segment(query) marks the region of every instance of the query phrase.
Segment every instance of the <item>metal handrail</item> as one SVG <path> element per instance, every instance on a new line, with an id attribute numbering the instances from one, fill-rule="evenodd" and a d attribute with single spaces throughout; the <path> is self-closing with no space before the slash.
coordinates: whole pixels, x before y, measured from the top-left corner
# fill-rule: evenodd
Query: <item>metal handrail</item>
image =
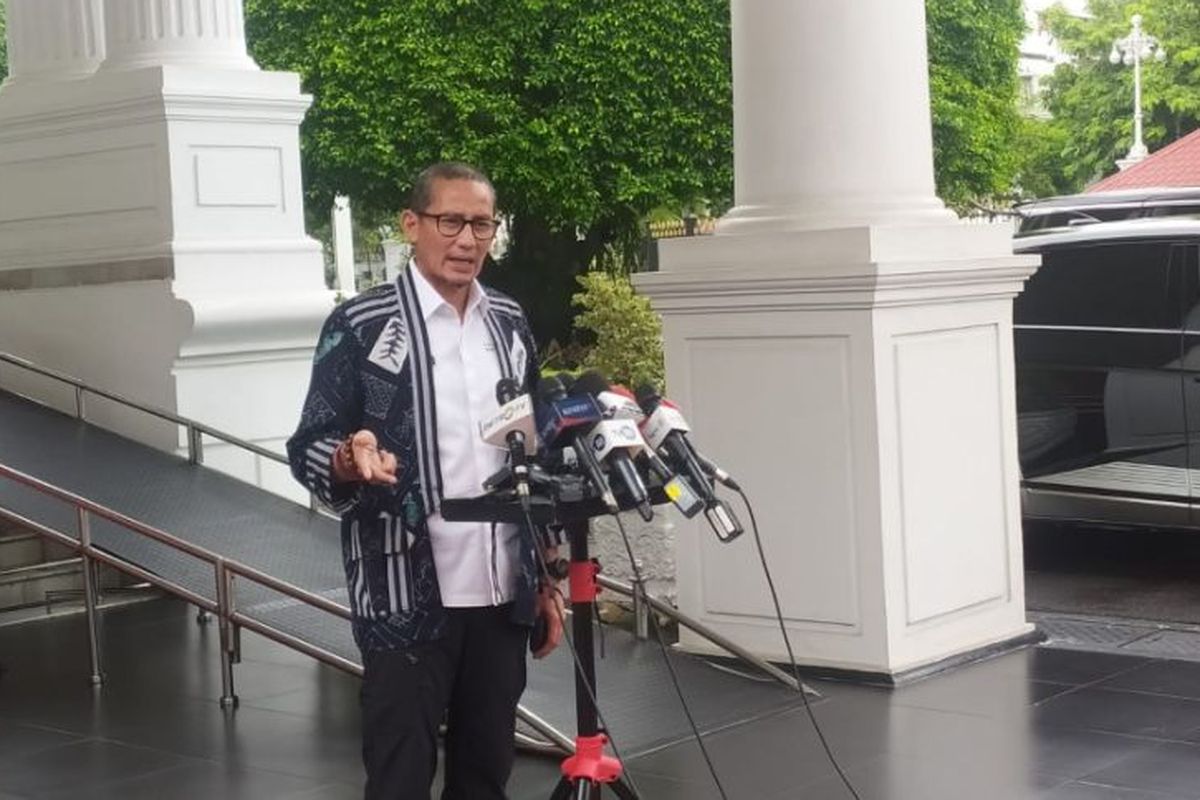
<path id="1" fill-rule="evenodd" d="M 0 516 L 13 520 L 82 554 L 85 560 L 95 559 L 157 586 L 217 615 L 222 625 L 223 704 L 237 702 L 233 694 L 229 659 L 234 647 L 225 626 L 242 626 L 336 667 L 361 676 L 362 666 L 237 611 L 232 595 L 232 577 L 237 575 L 349 621 L 351 611 L 346 607 L 236 561 L 228 559 L 72 493 L 0 464 L 0 477 L 7 477 L 72 505 L 81 513 L 90 513 L 214 565 L 218 599 L 217 603 L 106 551 L 94 548 L 86 539 L 86 520 L 81 517 L 81 540 L 75 538 L 0 507 Z M 38 365 L 12 354 L 0 352 L 0 361 L 73 386 L 76 394 L 76 418 L 86 420 L 85 395 L 89 393 L 186 427 L 189 463 L 202 464 L 202 435 L 206 435 L 281 464 L 290 465 L 286 457 L 163 408 L 137 402 L 116 393 L 92 387 L 80 379 Z M 598 583 L 611 590 L 643 602 L 793 689 L 820 695 L 777 667 L 760 658 L 668 604 L 629 585 L 600 574 Z M 573 742 L 546 721 L 519 705 L 518 716 L 563 751 L 574 752 Z M 310 509 L 319 510 L 315 495 L 310 495 Z M 99 664 L 93 664 L 94 679 L 98 679 Z M 49 406 L 42 400 L 26 398 L 40 405 Z M 90 591 L 84 591 L 88 601 L 93 599 Z"/>
<path id="2" fill-rule="evenodd" d="M 202 463 L 201 436 L 205 435 L 284 465 L 290 464 L 285 456 L 234 436 L 192 419 L 185 417 L 163 408 L 139 402 L 114 392 L 94 387 L 76 377 L 41 366 L 12 354 L 0 352 L 0 362 L 7 363 L 72 386 L 76 395 L 76 418 L 86 421 L 86 410 L 85 395 L 91 394 L 134 409 L 184 427 L 188 433 L 189 462 Z M 44 406 L 49 404 L 35 398 L 25 398 Z"/>
<path id="3" fill-rule="evenodd" d="M 304 643 L 292 635 L 239 612 L 232 589 L 232 581 L 222 581 L 222 575 L 243 577 L 253 582 L 346 620 L 350 620 L 350 609 L 324 597 L 199 546 L 156 528 L 16 469 L 0 464 L 0 476 L 73 507 L 80 519 L 80 539 L 6 509 L 0 509 L 0 515 L 53 540 L 81 555 L 86 560 L 96 560 L 155 585 L 216 615 L 223 625 L 241 625 L 342 669 L 361 674 L 361 668 L 341 656 L 312 644 Z M 211 565 L 217 590 L 215 602 L 169 579 L 143 569 L 118 555 L 92 545 L 86 531 L 88 515 L 101 518 Z M 223 700 L 233 698 L 232 689 L 227 685 Z M 222 661 L 228 655 L 222 651 Z M 228 583 L 229 591 L 221 584 Z"/>
<path id="4" fill-rule="evenodd" d="M 758 668 L 774 679 L 796 691 L 803 689 L 806 693 L 819 697 L 821 693 L 802 683 L 798 684 L 796 678 L 767 661 L 755 655 L 726 637 L 708 628 L 671 605 L 642 591 L 637 590 L 634 586 L 601 574 L 597 578 L 598 583 L 603 587 L 629 597 L 637 602 L 645 602 L 652 608 L 673 619 L 678 623 L 739 658 Z"/>
<path id="5" fill-rule="evenodd" d="M 344 671 L 361 676 L 362 666 L 243 614 L 233 604 L 232 576 L 238 575 L 349 621 L 350 609 L 250 567 L 197 546 L 82 497 L 0 464 L 0 477 L 7 477 L 75 507 L 80 516 L 81 535 L 79 539 L 0 507 L 0 515 L 82 554 L 86 578 L 90 576 L 90 560 L 98 561 L 161 588 L 217 616 L 222 628 L 222 706 L 237 704 L 232 691 L 232 660 L 236 636 L 228 630 L 231 626 L 242 626 Z M 86 515 L 91 513 L 214 565 L 217 603 L 106 551 L 93 547 L 86 537 Z M 284 456 L 165 409 L 136 401 L 113 392 L 92 387 L 80 379 L 38 365 L 12 354 L 0 352 L 0 361 L 67 384 L 75 388 L 77 418 L 86 422 L 86 394 L 91 394 L 180 425 L 187 429 L 188 459 L 191 464 L 202 464 L 202 434 L 287 466 L 289 462 Z M 524 706 L 518 706 L 518 716 L 560 750 L 574 753 L 574 742 Z M 94 683 L 101 681 L 94 622 L 90 622 Z M 95 598 L 89 581 L 84 593 L 91 619 Z M 321 512 L 315 495 L 310 494 L 310 509 Z M 25 398 L 47 408 L 49 404 L 36 398 Z M 532 748 L 544 750 L 547 744 L 535 743 Z"/>

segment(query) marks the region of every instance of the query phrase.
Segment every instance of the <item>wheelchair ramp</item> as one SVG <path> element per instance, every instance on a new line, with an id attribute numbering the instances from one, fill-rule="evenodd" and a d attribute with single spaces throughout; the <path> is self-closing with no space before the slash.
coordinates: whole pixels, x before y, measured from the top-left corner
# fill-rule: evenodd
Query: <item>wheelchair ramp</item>
<path id="1" fill-rule="evenodd" d="M 292 502 L 202 466 L 140 444 L 0 390 L 0 463 L 311 593 L 347 606 L 337 522 Z M 688 738 L 691 733 L 657 643 L 640 641 L 621 629 L 605 628 L 604 658 L 596 660 L 600 709 L 623 756 L 629 757 Z M 733 674 L 698 657 L 671 652 L 687 703 L 702 731 L 708 732 L 799 704 L 799 695 L 769 679 Z M 356 665 L 361 663 L 346 620 L 245 578 L 236 579 L 234 596 L 238 612 Z M 212 601 L 217 595 L 211 564 L 105 520 L 92 517 L 92 544 Z M 574 736 L 573 660 L 565 644 L 546 660 L 531 663 L 523 706 L 567 735 Z M 0 507 L 78 539 L 76 512 L 72 506 L 0 476 Z"/>

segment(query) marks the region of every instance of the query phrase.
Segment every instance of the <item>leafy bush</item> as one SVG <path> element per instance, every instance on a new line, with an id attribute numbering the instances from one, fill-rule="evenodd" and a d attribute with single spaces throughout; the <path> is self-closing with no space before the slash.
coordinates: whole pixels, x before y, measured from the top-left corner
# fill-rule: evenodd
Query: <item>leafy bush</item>
<path id="1" fill-rule="evenodd" d="M 661 321 L 652 308 L 648 299 L 636 293 L 627 275 L 594 270 L 576 277 L 583 290 L 572 295 L 572 303 L 581 309 L 574 319 L 574 327 L 594 339 L 582 359 L 581 367 L 601 371 L 612 383 L 621 383 L 631 388 L 647 381 L 662 389 L 664 370 Z"/>

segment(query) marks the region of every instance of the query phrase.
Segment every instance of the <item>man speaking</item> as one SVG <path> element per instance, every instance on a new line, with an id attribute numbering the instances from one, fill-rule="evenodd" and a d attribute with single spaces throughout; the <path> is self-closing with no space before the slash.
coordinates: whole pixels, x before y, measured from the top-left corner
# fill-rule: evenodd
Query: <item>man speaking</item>
<path id="1" fill-rule="evenodd" d="M 525 685 L 525 654 L 533 621 L 543 616 L 549 633 L 535 657 L 547 655 L 561 638 L 560 597 L 539 582 L 535 534 L 523 526 L 446 522 L 438 511 L 442 498 L 478 495 L 484 480 L 504 464 L 506 452 L 480 440 L 479 423 L 497 410 L 496 383 L 509 378 L 529 392 L 539 376 L 534 343 L 524 312 L 514 300 L 477 282 L 497 228 L 495 190 L 485 175 L 464 163 L 439 163 L 424 170 L 416 180 L 401 224 L 412 249 L 412 259 L 394 283 L 374 288 L 335 308 L 322 329 L 299 427 L 286 445 L 293 475 L 341 515 L 341 534 L 354 637 L 363 657 L 362 728 L 367 800 L 427 800 L 436 768 L 438 726 L 446 718 L 444 800 L 503 800 L 514 757 L 515 709 Z"/>

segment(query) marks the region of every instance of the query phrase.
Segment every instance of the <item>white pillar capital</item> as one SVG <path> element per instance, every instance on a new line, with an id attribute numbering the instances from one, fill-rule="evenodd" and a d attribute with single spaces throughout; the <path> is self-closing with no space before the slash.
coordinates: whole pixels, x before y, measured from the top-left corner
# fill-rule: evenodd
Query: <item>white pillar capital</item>
<path id="1" fill-rule="evenodd" d="M 936 196 L 934 185 L 925 18 L 922 0 L 856 0 L 852 2 L 817 2 L 813 0 L 732 0 L 735 208 L 719 223 L 719 233 L 822 229 L 881 223 L 945 222 L 954 218 Z"/>
<path id="2" fill-rule="evenodd" d="M 244 29 L 243 0 L 104 0 L 107 56 L 103 69 L 128 69 L 165 65 L 199 66 L 232 69 L 258 69 L 247 53 Z"/>
<path id="3" fill-rule="evenodd" d="M 7 30 L 9 62 L 9 81 L 13 83 L 85 77 L 93 72 L 104 58 L 104 45 L 102 0 L 8 0 Z"/>

